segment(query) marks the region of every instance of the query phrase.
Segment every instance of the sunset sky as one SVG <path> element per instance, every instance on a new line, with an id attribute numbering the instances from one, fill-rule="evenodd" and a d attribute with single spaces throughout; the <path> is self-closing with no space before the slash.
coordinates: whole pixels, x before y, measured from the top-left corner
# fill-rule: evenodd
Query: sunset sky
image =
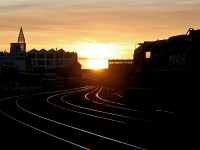
<path id="1" fill-rule="evenodd" d="M 133 52 L 137 43 L 145 41 L 150 41 L 160 39 L 165 39 L 172 35 L 185 34 L 189 28 L 200 29 L 200 0 L 126 0 L 42 0 L 0 0 L 0 51 L 6 50 L 8 53 L 10 49 L 10 43 L 17 42 L 17 38 L 19 33 L 20 27 L 22 27 L 25 35 L 28 51 L 34 48 L 39 50 L 43 48 L 47 50 L 54 48 L 62 48 L 67 51 L 77 51 L 80 62 L 87 59 L 85 58 L 104 59 L 133 59 Z M 83 64 L 83 68 L 93 67 L 88 64 Z"/>

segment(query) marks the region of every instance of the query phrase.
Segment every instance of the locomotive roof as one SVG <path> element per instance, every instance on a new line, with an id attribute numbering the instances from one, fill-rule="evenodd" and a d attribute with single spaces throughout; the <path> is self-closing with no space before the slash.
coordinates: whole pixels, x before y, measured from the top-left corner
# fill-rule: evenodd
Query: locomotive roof
<path id="1" fill-rule="evenodd" d="M 165 44 L 166 42 L 165 38 L 164 40 L 149 41 L 147 41 L 143 42 L 145 43 L 140 43 L 140 46 L 139 47 L 135 49 L 135 51 L 139 51 L 144 50 L 145 51 L 150 47 L 158 46 L 162 44 Z"/>
<path id="2" fill-rule="evenodd" d="M 194 30 L 193 28 L 189 28 L 189 29 L 186 34 L 175 35 L 170 37 L 167 39 L 152 41 L 145 41 L 142 43 L 138 43 L 139 47 L 137 47 L 134 52 L 134 53 L 140 51 L 146 51 L 151 48 L 153 47 L 160 46 L 164 44 L 168 44 L 172 46 L 173 45 L 177 45 L 185 43 L 185 41 L 189 38 L 187 37 L 196 36 L 200 37 L 200 29 Z"/>

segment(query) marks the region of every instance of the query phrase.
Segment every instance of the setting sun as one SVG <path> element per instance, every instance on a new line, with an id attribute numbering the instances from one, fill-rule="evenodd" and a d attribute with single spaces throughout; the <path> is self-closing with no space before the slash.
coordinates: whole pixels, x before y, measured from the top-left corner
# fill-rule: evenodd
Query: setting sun
<path id="1" fill-rule="evenodd" d="M 106 68 L 108 67 L 107 60 L 110 55 L 110 49 L 108 49 L 105 45 L 101 44 L 93 43 L 85 43 L 84 47 L 85 51 L 84 50 L 85 55 L 90 59 L 87 62 L 87 64 L 88 68 L 96 70 Z"/>
<path id="2" fill-rule="evenodd" d="M 88 60 L 88 62 L 87 66 L 91 69 L 97 70 L 100 69 L 108 68 L 108 61 L 104 59 L 90 59 L 92 60 Z"/>
<path id="3" fill-rule="evenodd" d="M 97 42 L 93 40 L 88 40 L 88 39 L 83 41 L 82 42 L 77 44 L 80 48 L 81 50 L 80 55 L 83 56 L 84 59 L 82 60 L 80 60 L 83 65 L 83 68 L 87 68 L 96 70 L 106 68 L 108 68 L 108 59 L 117 54 L 114 53 L 117 51 L 118 45 L 110 42 L 111 43 L 97 43 Z"/>
<path id="4" fill-rule="evenodd" d="M 88 58 L 103 59 L 111 57 L 111 50 L 108 46 L 108 44 L 103 44 L 95 42 L 96 41 L 92 42 L 91 41 L 89 42 L 84 42 L 80 44 L 79 44 L 82 50 L 82 56 L 84 56 Z"/>

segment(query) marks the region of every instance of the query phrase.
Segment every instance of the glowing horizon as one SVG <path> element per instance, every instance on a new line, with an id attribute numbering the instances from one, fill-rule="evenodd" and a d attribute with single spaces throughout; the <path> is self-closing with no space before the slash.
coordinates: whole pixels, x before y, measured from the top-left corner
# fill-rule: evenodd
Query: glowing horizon
<path id="1" fill-rule="evenodd" d="M 49 1 L 32 0 L 28 1 L 24 0 L 0 0 L 0 34 L 0 51 L 6 50 L 8 53 L 10 48 L 10 43 L 17 42 L 17 39 L 20 27 L 22 26 L 27 44 L 27 51 L 28 51 L 34 48 L 39 50 L 43 48 L 47 50 L 54 48 L 62 48 L 66 51 L 74 51 L 78 53 L 78 57 L 92 59 L 132 59 L 134 49 L 136 44 L 145 41 L 154 41 L 158 39 L 165 39 L 172 35 L 185 34 L 189 28 L 200 29 L 200 15 L 200 0 L 194 0 L 190 1 L 186 0 L 151 0 L 147 1 L 141 0 L 95 0 L 97 1 L 87 0 L 83 1 L 77 0 L 47 0 Z"/>

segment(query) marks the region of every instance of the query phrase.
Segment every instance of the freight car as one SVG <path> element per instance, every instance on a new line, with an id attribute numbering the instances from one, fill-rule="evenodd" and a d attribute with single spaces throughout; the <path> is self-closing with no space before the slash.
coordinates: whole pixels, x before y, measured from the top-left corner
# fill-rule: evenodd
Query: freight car
<path id="1" fill-rule="evenodd" d="M 200 29 L 196 30 L 191 28 L 184 34 L 172 36 L 167 39 L 154 41 L 147 41 L 140 43 L 138 47 L 134 50 L 133 61 L 133 67 L 131 75 L 129 81 L 125 90 L 125 100 L 127 107 L 141 108 L 146 109 L 153 110 L 157 109 L 162 110 L 167 110 L 175 112 L 182 113 L 186 110 L 197 113 L 196 112 L 198 109 L 198 92 L 200 92 L 200 57 Z"/>

